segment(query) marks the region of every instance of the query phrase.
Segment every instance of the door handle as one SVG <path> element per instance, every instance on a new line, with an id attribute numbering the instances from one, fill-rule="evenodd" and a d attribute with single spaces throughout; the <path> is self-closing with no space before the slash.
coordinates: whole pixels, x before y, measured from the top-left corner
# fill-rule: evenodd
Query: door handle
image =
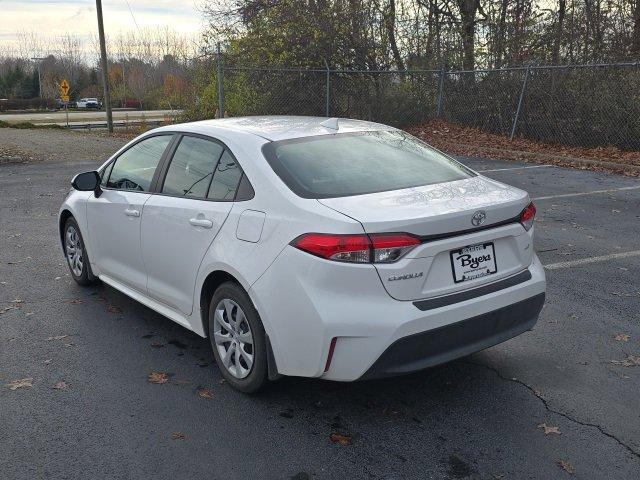
<path id="1" fill-rule="evenodd" d="M 133 209 L 125 209 L 124 214 L 131 217 L 140 217 L 140 213 L 139 210 Z"/>
<path id="2" fill-rule="evenodd" d="M 191 218 L 189 221 L 190 224 L 197 227 L 202 227 L 208 229 L 209 229 L 213 227 L 213 222 L 209 220 L 202 218 Z"/>

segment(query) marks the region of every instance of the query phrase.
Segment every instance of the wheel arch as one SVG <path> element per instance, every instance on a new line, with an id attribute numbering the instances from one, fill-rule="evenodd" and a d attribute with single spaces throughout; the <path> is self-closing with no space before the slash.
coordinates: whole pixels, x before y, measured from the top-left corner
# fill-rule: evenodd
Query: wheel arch
<path id="1" fill-rule="evenodd" d="M 62 247 L 64 250 L 64 228 L 66 223 L 69 218 L 76 218 L 72 213 L 67 207 L 60 212 L 59 217 L 59 236 Z"/>
<path id="2" fill-rule="evenodd" d="M 233 282 L 239 285 L 251 297 L 249 286 L 242 282 L 239 275 L 235 275 L 226 270 L 218 269 L 208 273 L 201 285 L 199 298 L 200 320 L 205 338 L 209 338 L 209 306 L 214 293 L 219 286 L 226 282 Z M 267 362 L 268 376 L 270 380 L 274 380 L 280 377 L 273 352 L 273 348 L 269 334 L 267 332 L 267 328 L 262 320 L 265 330 L 267 349 Z"/>

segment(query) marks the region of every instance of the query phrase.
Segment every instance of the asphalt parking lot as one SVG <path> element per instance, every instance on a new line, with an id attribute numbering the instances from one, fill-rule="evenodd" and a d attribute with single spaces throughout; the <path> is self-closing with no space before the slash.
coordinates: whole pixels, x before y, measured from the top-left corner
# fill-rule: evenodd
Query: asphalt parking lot
<path id="1" fill-rule="evenodd" d="M 94 168 L 96 163 L 0 164 L 0 477 L 8 479 L 251 478 L 330 478 L 635 479 L 640 477 L 640 179 L 605 174 L 484 159 L 462 159 L 466 164 L 494 178 L 527 189 L 539 208 L 535 247 L 547 268 L 548 299 L 535 330 L 465 359 L 406 377 L 348 384 L 293 378 L 283 379 L 258 396 L 245 396 L 222 383 L 206 341 L 106 286 L 82 289 L 71 280 L 60 248 L 56 220 L 57 211 L 73 173 Z M 169 372 L 167 384 L 149 383 L 150 372 Z M 19 379 L 31 379 L 31 387 L 11 389 Z M 334 433 L 342 434 L 346 445 L 330 441 Z"/>

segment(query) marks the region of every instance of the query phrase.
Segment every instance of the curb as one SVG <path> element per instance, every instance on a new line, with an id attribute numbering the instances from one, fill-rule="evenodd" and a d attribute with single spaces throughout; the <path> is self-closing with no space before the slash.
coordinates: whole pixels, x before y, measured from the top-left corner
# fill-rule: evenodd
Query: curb
<path id="1" fill-rule="evenodd" d="M 530 160 L 534 163 L 544 163 L 555 162 L 564 166 L 597 167 L 624 173 L 640 174 L 640 166 L 636 165 L 590 159 L 569 157 L 558 155 L 554 155 L 516 150 L 511 150 L 488 147 L 480 147 L 472 145 L 459 143 L 453 143 L 450 145 L 473 149 L 481 152 L 485 151 L 498 157 L 502 154 L 507 154 L 512 157 L 517 156 L 523 157 Z"/>
<path id="2" fill-rule="evenodd" d="M 13 156 L 0 156 L 0 165 L 5 164 L 22 163 L 22 161 L 23 161 L 21 157 Z"/>

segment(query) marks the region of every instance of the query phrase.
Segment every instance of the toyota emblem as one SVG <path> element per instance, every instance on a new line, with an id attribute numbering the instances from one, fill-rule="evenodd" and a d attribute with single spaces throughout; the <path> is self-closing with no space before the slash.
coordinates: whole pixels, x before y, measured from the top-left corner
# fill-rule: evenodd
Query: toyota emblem
<path id="1" fill-rule="evenodd" d="M 474 213 L 471 219 L 471 221 L 472 225 L 476 226 L 480 226 L 485 222 L 486 216 L 486 212 L 481 210 L 479 210 Z"/>

